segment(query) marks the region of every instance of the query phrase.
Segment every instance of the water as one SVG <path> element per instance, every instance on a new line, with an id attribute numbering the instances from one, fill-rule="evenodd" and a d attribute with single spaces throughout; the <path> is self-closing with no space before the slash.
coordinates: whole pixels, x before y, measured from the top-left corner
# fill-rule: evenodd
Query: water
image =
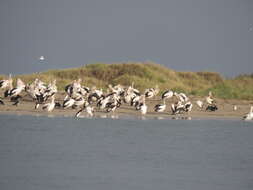
<path id="1" fill-rule="evenodd" d="M 157 120 L 149 119 L 145 120 L 129 119 L 81 119 L 57 117 L 55 118 L 28 116 L 22 116 L 0 115 L 0 190 L 49 190 L 53 189 L 68 190 L 84 189 L 91 190 L 127 190 L 131 189 L 142 190 L 175 190 L 179 189 L 208 190 L 253 190 L 253 123 L 249 122 L 226 120 Z"/>

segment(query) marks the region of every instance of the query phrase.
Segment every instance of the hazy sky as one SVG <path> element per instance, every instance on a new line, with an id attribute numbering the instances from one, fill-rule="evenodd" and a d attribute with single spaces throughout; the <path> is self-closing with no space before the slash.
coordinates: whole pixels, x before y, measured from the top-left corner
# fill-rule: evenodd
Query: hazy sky
<path id="1" fill-rule="evenodd" d="M 172 69 L 186 71 L 216 71 L 225 76 L 232 76 L 242 73 L 253 73 L 253 0 L 247 0 L 0 0 L 0 56 L 1 74 L 30 73 L 36 71 L 57 68 L 64 68 L 80 66 L 85 64 L 99 62 L 142 61 L 150 60 L 167 66 Z M 45 61 L 39 61 L 39 56 L 45 56 Z"/>

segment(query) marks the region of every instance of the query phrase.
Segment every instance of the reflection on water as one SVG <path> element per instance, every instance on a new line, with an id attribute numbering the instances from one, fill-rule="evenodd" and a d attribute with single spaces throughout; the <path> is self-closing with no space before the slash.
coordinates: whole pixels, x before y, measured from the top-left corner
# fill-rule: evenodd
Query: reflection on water
<path id="1" fill-rule="evenodd" d="M 172 119 L 177 120 L 190 120 L 193 118 L 188 116 L 187 117 L 183 116 L 182 116 L 173 116 Z"/>
<path id="2" fill-rule="evenodd" d="M 224 120 L 186 120 L 180 116 L 177 120 L 166 117 L 149 117 L 145 116 L 125 117 L 116 114 L 102 114 L 97 117 L 78 119 L 71 117 L 45 117 L 0 115 L 0 189 L 7 190 L 17 189 L 34 190 L 48 190 L 59 189 L 63 190 L 78 189 L 127 190 L 131 189 L 146 190 L 182 189 L 207 190 L 219 189 L 226 190 L 253 190 L 253 150 L 253 127 L 251 122 Z"/>

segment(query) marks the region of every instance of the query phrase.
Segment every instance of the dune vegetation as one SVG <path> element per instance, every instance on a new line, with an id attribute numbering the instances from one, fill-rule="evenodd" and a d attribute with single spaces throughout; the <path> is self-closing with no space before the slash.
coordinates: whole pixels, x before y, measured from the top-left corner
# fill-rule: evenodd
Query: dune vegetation
<path id="1" fill-rule="evenodd" d="M 89 87 L 96 86 L 96 87 L 106 89 L 109 84 L 115 85 L 119 84 L 128 86 L 134 82 L 135 87 L 142 91 L 147 88 L 155 87 L 157 85 L 159 86 L 160 92 L 169 89 L 180 92 L 184 92 L 190 95 L 203 96 L 207 95 L 211 89 L 216 97 L 228 99 L 238 99 L 253 100 L 253 74 L 249 75 L 241 75 L 237 77 L 229 79 L 223 78 L 219 73 L 211 72 L 178 72 L 161 65 L 150 62 L 129 62 L 125 63 L 116 63 L 108 64 L 102 63 L 90 64 L 77 68 L 55 70 L 51 70 L 43 72 L 24 75 L 18 75 L 13 78 L 20 78 L 27 83 L 32 82 L 36 77 L 43 81 L 48 82 L 56 79 L 59 90 L 63 90 L 65 86 L 74 80 L 80 78 L 82 79 L 82 84 Z M 0 76 L 0 78 L 6 78 L 6 76 Z"/>

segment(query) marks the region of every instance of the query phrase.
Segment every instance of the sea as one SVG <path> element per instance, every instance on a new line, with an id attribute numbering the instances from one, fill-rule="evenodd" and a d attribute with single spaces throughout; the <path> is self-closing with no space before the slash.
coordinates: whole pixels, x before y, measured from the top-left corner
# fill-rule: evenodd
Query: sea
<path id="1" fill-rule="evenodd" d="M 222 190 L 253 190 L 253 122 L 246 122 L 241 120 L 215 119 L 193 119 L 189 120 L 177 119 L 120 117 L 104 118 L 83 118 L 35 116 L 15 115 L 0 115 L 0 190 L 118 190 Z"/>

